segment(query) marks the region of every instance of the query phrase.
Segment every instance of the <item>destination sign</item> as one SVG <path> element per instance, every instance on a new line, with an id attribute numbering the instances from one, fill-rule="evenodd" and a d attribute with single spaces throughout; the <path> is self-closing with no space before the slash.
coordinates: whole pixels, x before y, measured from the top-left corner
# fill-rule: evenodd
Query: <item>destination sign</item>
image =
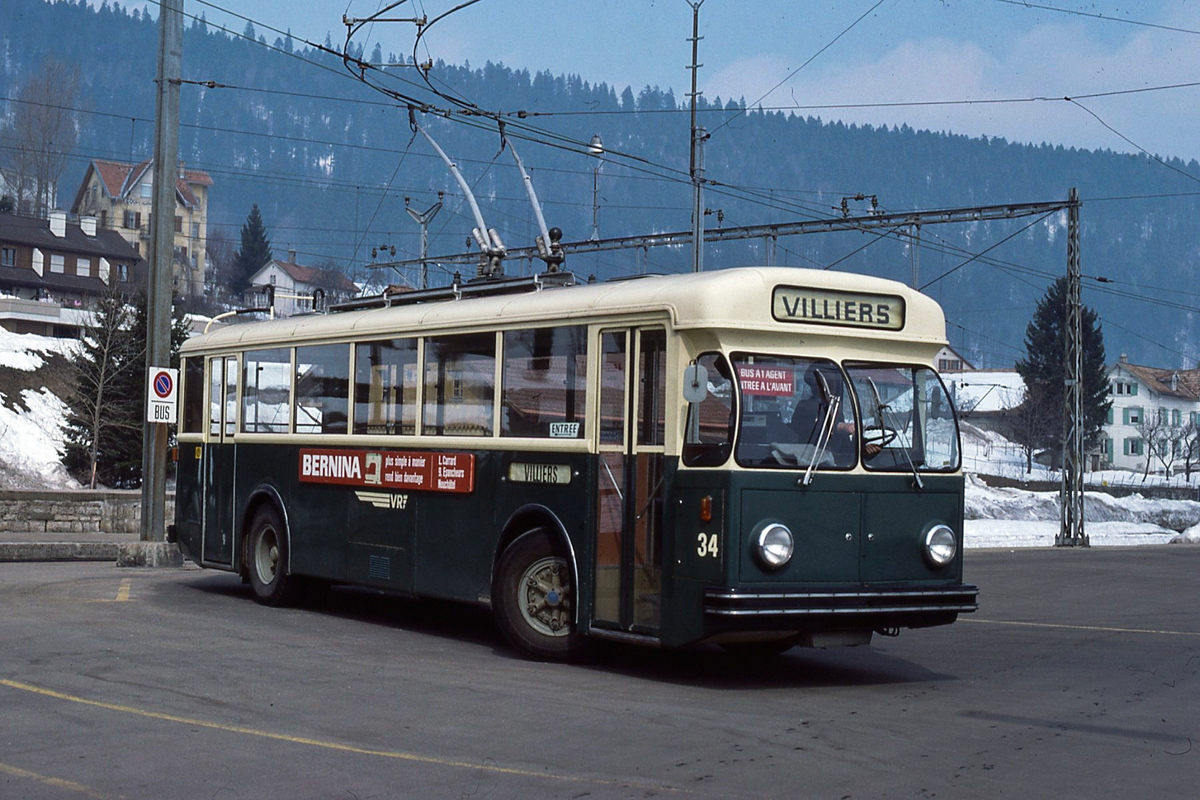
<path id="1" fill-rule="evenodd" d="M 305 449 L 300 450 L 299 477 L 300 482 L 422 491 L 469 493 L 474 489 L 475 455 L 468 453 L 398 452 L 382 452 L 336 449 Z"/>
<path id="2" fill-rule="evenodd" d="M 892 295 L 881 295 L 787 286 L 776 286 L 773 294 L 772 315 L 777 321 L 887 330 L 902 330 L 905 322 L 905 303 L 903 297 Z"/>
<path id="3" fill-rule="evenodd" d="M 572 476 L 572 470 L 568 465 L 512 462 L 509 467 L 508 476 L 509 481 L 521 483 L 561 484 L 570 484 Z"/>

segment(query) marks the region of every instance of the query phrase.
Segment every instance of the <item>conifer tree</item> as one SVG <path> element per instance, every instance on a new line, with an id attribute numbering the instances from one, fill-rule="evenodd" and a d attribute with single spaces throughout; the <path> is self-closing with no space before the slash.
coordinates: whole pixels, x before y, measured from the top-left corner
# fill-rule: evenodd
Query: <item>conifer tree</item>
<path id="1" fill-rule="evenodd" d="M 251 276 L 273 258 L 271 248 L 258 206 L 254 203 L 241 230 L 241 245 L 235 256 L 231 289 L 236 296 L 249 289 Z"/>
<path id="2" fill-rule="evenodd" d="M 67 445 L 63 461 L 73 476 L 91 488 L 101 485 L 123 488 L 137 488 L 141 483 L 144 420 L 146 416 L 146 383 L 147 299 L 144 292 L 139 294 L 132 307 L 120 291 L 112 289 L 102 297 L 93 310 L 94 325 L 85 332 L 73 363 L 76 368 L 77 389 L 69 401 Z M 177 303 L 173 308 L 169 365 L 179 368 L 179 349 L 190 333 L 181 306 Z"/>
<path id="3" fill-rule="evenodd" d="M 1025 340 L 1026 356 L 1014 365 L 1026 384 L 1026 403 L 1037 409 L 1043 409 L 1048 418 L 1046 426 L 1032 426 L 1034 441 L 1020 443 L 1030 446 L 1051 448 L 1055 454 L 1054 463 L 1058 464 L 1063 427 L 1066 369 L 1065 359 L 1068 290 L 1066 277 L 1056 280 L 1037 305 L 1033 318 L 1027 326 Z M 1081 310 L 1082 350 L 1082 404 L 1085 446 L 1094 446 L 1099 439 L 1110 406 L 1108 382 L 1102 331 L 1095 311 L 1085 306 Z"/>

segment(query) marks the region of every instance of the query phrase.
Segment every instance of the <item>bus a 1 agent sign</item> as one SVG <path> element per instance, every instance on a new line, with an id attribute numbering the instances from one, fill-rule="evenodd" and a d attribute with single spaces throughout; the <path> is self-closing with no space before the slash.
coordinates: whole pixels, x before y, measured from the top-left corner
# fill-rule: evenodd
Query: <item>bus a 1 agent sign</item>
<path id="1" fill-rule="evenodd" d="M 178 377 L 178 369 L 158 367 L 150 367 L 148 371 L 148 392 L 147 422 L 156 423 L 166 423 L 173 424 L 177 422 Z"/>

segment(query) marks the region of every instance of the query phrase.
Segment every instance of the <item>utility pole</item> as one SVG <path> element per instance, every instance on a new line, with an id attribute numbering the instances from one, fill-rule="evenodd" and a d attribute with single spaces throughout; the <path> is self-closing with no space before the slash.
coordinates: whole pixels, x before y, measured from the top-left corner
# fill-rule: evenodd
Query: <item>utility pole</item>
<path id="1" fill-rule="evenodd" d="M 697 89 L 698 70 L 702 65 L 698 63 L 698 44 L 701 39 L 698 30 L 699 10 L 705 0 L 686 0 L 693 10 L 692 53 L 691 71 L 690 114 L 691 121 L 690 164 L 690 174 L 693 190 L 692 229 L 693 272 L 703 271 L 704 216 L 703 193 L 703 144 L 708 138 L 707 130 L 697 125 L 697 110 L 698 98 L 701 93 Z"/>
<path id="2" fill-rule="evenodd" d="M 418 212 L 410 207 L 410 198 L 405 196 L 405 207 L 407 212 L 420 226 L 420 289 L 428 289 L 427 261 L 428 245 L 428 225 L 441 209 L 444 193 L 439 190 L 437 202 L 425 212 Z"/>
<path id="3" fill-rule="evenodd" d="M 604 152 L 602 139 L 599 133 L 592 135 L 589 145 L 589 152 L 596 160 L 593 170 L 593 183 L 592 202 L 593 213 L 592 220 L 591 241 L 599 240 L 598 217 L 598 177 L 603 165 L 603 156 Z"/>
<path id="4" fill-rule="evenodd" d="M 170 367 L 170 342 L 175 203 L 178 165 L 178 135 L 183 24 L 182 17 L 183 0 L 161 0 L 159 25 L 160 33 L 157 74 L 155 152 L 153 173 L 151 238 L 147 292 L 147 373 L 155 367 Z M 143 443 L 143 472 L 140 541 L 163 541 L 165 530 L 165 491 L 168 450 L 168 424 L 145 421 Z"/>
<path id="5" fill-rule="evenodd" d="M 910 254 L 912 281 L 911 285 L 913 289 L 919 289 L 920 255 L 920 224 L 915 224 L 911 226 L 910 245 Z"/>
<path id="6" fill-rule="evenodd" d="M 1067 212 L 1068 216 L 1068 291 L 1066 327 L 1064 413 L 1062 475 L 1060 496 L 1061 516 L 1060 532 L 1056 538 L 1056 546 L 1090 546 L 1084 530 L 1083 506 L 1084 426 L 1082 406 L 1083 382 L 1082 308 L 1081 297 L 1081 275 L 1079 241 L 1079 220 L 1080 204 L 1077 189 L 1072 187 L 1069 192 Z"/>

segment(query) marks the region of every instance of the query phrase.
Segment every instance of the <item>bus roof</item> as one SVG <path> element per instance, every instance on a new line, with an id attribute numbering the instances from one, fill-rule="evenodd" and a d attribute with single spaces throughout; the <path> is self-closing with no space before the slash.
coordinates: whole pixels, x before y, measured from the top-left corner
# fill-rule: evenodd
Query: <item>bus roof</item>
<path id="1" fill-rule="evenodd" d="M 397 305 L 244 324 L 235 324 L 187 341 L 184 353 L 296 344 L 342 338 L 351 339 L 377 338 L 402 333 L 436 333 L 445 331 L 494 329 L 515 324 L 530 326 L 576 320 L 580 323 L 647 316 L 667 318 L 675 330 L 700 329 L 745 330 L 872 339 L 883 337 L 897 341 L 934 345 L 946 343 L 944 313 L 935 301 L 896 281 L 841 272 L 786 268 L 745 267 L 700 273 L 648 276 L 642 278 L 510 294 Z"/>

